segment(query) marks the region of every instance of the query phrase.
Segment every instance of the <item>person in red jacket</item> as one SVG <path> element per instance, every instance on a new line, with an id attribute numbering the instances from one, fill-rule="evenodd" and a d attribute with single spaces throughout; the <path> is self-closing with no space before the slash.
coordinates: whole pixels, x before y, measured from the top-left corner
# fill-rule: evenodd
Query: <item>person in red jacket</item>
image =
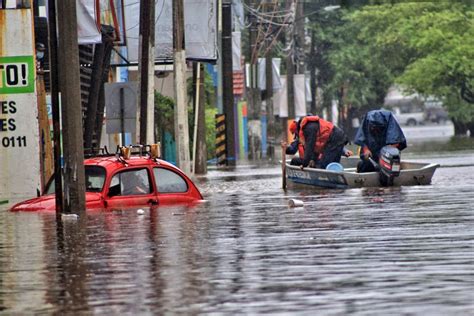
<path id="1" fill-rule="evenodd" d="M 298 122 L 293 121 L 289 128 L 291 133 L 295 134 L 295 140 L 286 150 L 287 155 L 296 153 L 295 147 L 299 153 L 300 158 L 292 158 L 291 165 L 301 165 L 302 168 L 306 167 L 325 168 L 329 164 L 333 162 L 340 162 L 341 155 L 351 156 L 352 152 L 343 147 L 348 143 L 348 139 L 344 131 L 328 121 L 322 119 L 317 116 L 312 115 L 301 118 Z"/>
<path id="2" fill-rule="evenodd" d="M 286 142 L 282 142 L 282 147 L 286 148 L 285 151 L 287 155 L 294 155 L 297 153 L 300 155 L 292 158 L 290 164 L 292 165 L 301 166 L 303 163 L 304 150 L 304 146 L 300 143 L 298 134 L 299 132 L 299 124 L 301 121 L 294 121 L 290 124 L 289 129 L 290 132 L 294 137 L 293 141 L 288 146 Z M 314 161 L 317 157 L 313 156 L 309 166 L 314 167 Z"/>

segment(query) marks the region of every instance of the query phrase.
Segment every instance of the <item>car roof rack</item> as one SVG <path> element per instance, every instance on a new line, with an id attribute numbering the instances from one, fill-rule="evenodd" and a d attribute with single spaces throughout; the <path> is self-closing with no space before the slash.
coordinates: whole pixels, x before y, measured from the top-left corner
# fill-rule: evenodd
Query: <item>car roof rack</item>
<path id="1" fill-rule="evenodd" d="M 142 157 L 146 156 L 155 161 L 158 162 L 158 158 L 161 158 L 161 152 L 160 143 L 149 145 L 135 145 L 123 146 L 117 145 L 116 153 L 115 154 L 120 161 L 129 159 L 132 156 L 137 156 Z"/>
<path id="2" fill-rule="evenodd" d="M 107 146 L 101 147 L 84 148 L 84 158 L 105 157 L 116 157 L 120 162 L 124 163 L 132 156 L 147 157 L 153 160 L 158 163 L 158 159 L 161 159 L 161 150 L 160 143 L 149 145 L 135 145 L 123 146 L 117 145 L 115 153 L 109 153 Z"/>
<path id="3" fill-rule="evenodd" d="M 84 156 L 85 158 L 102 157 L 111 157 L 115 155 L 114 153 L 110 153 L 108 150 L 107 146 L 103 146 L 105 147 L 98 147 L 84 148 Z"/>

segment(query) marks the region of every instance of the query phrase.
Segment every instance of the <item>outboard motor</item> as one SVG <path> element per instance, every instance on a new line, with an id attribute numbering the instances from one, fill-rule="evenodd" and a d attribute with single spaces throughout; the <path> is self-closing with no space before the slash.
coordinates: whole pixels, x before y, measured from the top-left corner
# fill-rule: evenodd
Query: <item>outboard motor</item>
<path id="1" fill-rule="evenodd" d="M 381 185 L 386 186 L 392 186 L 395 177 L 399 176 L 400 172 L 400 152 L 397 148 L 390 146 L 385 146 L 380 150 L 379 161 L 379 165 L 380 169 L 379 171 L 380 177 L 380 181 Z"/>

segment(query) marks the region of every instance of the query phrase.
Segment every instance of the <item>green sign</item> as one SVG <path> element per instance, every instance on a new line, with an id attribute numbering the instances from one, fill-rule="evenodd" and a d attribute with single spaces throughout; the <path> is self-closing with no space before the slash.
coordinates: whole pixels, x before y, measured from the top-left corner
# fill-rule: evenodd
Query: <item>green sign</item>
<path id="1" fill-rule="evenodd" d="M 16 56 L 14 57 L 0 57 L 0 94 L 16 94 L 33 93 L 35 88 L 34 73 L 34 60 L 33 56 Z"/>

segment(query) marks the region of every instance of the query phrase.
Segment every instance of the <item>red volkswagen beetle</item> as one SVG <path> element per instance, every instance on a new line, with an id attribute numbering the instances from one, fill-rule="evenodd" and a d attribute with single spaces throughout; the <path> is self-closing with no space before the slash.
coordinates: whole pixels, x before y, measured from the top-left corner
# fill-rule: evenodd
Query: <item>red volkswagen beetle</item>
<path id="1" fill-rule="evenodd" d="M 148 154 L 136 156 L 125 156 L 118 154 L 90 158 L 85 160 L 86 203 L 86 209 L 124 208 L 130 207 L 177 204 L 190 204 L 203 199 L 201 194 L 193 182 L 179 169 L 173 165 L 163 160 L 155 158 Z M 21 202 L 12 207 L 10 211 L 55 211 L 54 179 L 47 186 L 46 193 L 42 196 Z"/>

